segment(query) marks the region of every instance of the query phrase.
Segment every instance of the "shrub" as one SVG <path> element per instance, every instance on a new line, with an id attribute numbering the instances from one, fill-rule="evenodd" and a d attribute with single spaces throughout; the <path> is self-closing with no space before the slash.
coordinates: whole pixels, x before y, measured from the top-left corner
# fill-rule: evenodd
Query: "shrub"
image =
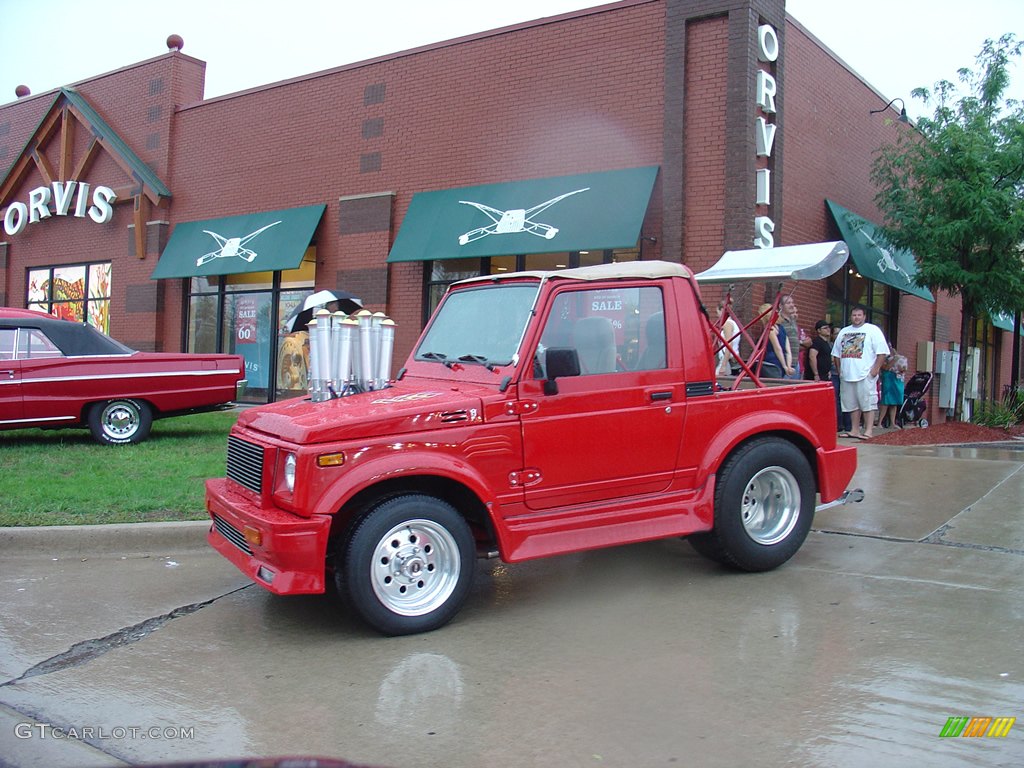
<path id="1" fill-rule="evenodd" d="M 987 401 L 978 403 L 971 420 L 975 424 L 982 426 L 1006 429 L 1017 424 L 1020 420 L 1017 410 L 1013 407 L 1005 403 Z"/>

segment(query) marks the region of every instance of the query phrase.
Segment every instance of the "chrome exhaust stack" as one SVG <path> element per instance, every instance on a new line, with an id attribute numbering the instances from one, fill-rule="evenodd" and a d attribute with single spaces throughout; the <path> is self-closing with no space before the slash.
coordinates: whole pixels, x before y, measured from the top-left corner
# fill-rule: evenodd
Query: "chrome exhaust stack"
<path id="1" fill-rule="evenodd" d="M 321 402 L 339 397 L 386 388 L 389 384 L 394 340 L 395 324 L 382 313 L 372 313 L 363 309 L 352 317 L 340 312 L 332 313 L 323 308 L 308 325 L 310 339 L 309 394 L 313 402 Z"/>

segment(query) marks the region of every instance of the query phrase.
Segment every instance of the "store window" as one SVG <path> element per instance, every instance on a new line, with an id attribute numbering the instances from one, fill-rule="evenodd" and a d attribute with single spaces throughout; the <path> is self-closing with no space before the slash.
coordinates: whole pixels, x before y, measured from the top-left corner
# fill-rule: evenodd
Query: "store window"
<path id="1" fill-rule="evenodd" d="M 640 248 L 633 248 L 537 254 L 497 256 L 474 259 L 458 259 L 425 261 L 425 280 L 426 290 L 423 321 L 424 326 L 451 283 L 472 277 L 528 270 L 553 270 L 640 260 Z"/>
<path id="2" fill-rule="evenodd" d="M 980 399 L 995 402 L 999 401 L 1001 394 L 998 390 L 999 346 L 996 342 L 996 335 L 994 326 L 987 319 L 976 319 L 972 328 L 971 339 L 971 346 L 979 348 L 978 394 Z"/>
<path id="3" fill-rule="evenodd" d="M 867 307 L 867 321 L 879 326 L 890 343 L 898 345 L 896 321 L 898 314 L 899 291 L 893 287 L 862 277 L 851 260 L 845 268 L 837 271 L 827 279 L 827 301 L 825 318 L 837 328 L 841 328 L 849 323 L 850 313 L 854 306 L 861 304 Z"/>
<path id="4" fill-rule="evenodd" d="M 110 324 L 111 262 L 98 262 L 32 269 L 28 271 L 26 306 L 61 318 L 78 322 L 84 322 L 109 335 Z"/>
<path id="5" fill-rule="evenodd" d="M 309 247 L 298 269 L 273 272 L 252 272 L 218 276 L 190 278 L 186 349 L 190 352 L 218 352 L 243 355 L 248 383 L 244 401 L 260 403 L 306 395 L 307 391 L 308 335 L 305 330 L 289 328 L 289 320 L 314 289 L 316 256 L 314 247 Z"/>

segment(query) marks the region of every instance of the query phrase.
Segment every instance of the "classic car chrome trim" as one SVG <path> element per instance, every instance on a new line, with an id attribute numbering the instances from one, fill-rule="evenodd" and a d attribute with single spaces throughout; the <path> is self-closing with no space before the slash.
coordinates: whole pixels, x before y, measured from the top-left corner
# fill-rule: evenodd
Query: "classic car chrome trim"
<path id="1" fill-rule="evenodd" d="M 114 358 L 118 359 L 125 358 L 129 358 L 138 353 L 139 352 L 133 352 L 131 353 L 118 354 L 86 355 L 76 355 L 62 354 L 59 359 L 79 360 L 84 359 L 93 359 Z M 22 359 L 33 359 L 31 358 L 19 358 Z"/>
<path id="2" fill-rule="evenodd" d="M 25 376 L 25 371 L 22 371 L 22 378 L 16 381 L 23 384 L 74 381 L 91 381 L 107 379 L 118 379 L 164 377 L 197 376 L 233 375 L 242 372 L 236 369 L 221 369 L 217 370 L 185 371 L 150 372 L 113 374 L 98 374 L 90 375 L 34 378 Z"/>
<path id="3" fill-rule="evenodd" d="M 52 421 L 75 420 L 75 417 L 71 416 L 60 416 L 56 417 L 46 417 L 23 419 L 0 420 L 0 424 L 29 423 Z"/>

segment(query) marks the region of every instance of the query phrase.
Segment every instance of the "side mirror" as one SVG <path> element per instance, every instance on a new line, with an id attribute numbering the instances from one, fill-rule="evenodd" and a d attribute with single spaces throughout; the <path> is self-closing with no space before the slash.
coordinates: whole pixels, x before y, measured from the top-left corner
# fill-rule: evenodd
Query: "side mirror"
<path id="1" fill-rule="evenodd" d="M 547 395 L 558 394 L 556 379 L 560 377 L 580 375 L 580 367 L 578 354 L 576 349 L 571 347 L 551 347 L 545 351 L 545 364 L 547 377 L 544 382 L 543 392 Z"/>

